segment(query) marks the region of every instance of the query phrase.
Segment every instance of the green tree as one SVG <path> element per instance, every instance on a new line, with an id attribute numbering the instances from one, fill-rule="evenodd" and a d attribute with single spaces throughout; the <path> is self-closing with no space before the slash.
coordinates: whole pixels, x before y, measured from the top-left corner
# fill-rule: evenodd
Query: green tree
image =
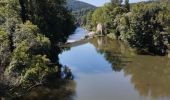
<path id="1" fill-rule="evenodd" d="M 42 35 L 36 33 L 38 28 L 34 25 L 33 26 L 30 22 L 26 22 L 25 24 L 20 25 L 20 28 L 16 31 L 19 35 L 19 37 L 16 37 L 15 41 L 15 45 L 16 47 L 13 52 L 11 56 L 11 60 L 9 65 L 6 69 L 5 73 L 6 79 L 7 77 L 9 81 L 12 85 L 21 84 L 25 84 L 26 81 L 27 85 L 32 85 L 36 83 L 37 82 L 39 83 L 41 78 L 41 80 L 47 75 L 46 71 L 49 72 L 48 70 L 49 68 L 48 63 L 49 65 L 50 61 L 47 57 L 50 46 L 50 42 L 49 39 Z M 56 68 L 52 67 L 53 71 L 55 71 L 54 69 Z M 31 79 L 32 79 L 32 81 L 28 80 Z M 34 82 L 34 83 L 32 82 L 33 80 Z M 56 71 L 57 73 L 57 70 Z M 34 72 L 36 73 L 33 73 Z M 34 76 L 31 76 L 32 75 Z"/>
<path id="2" fill-rule="evenodd" d="M 107 6 L 106 4 L 105 12 L 108 16 L 108 20 L 110 21 L 107 21 L 107 33 L 109 33 L 113 34 L 115 38 L 118 38 L 120 36 L 120 32 L 118 28 L 121 17 L 124 13 L 127 13 L 127 9 L 123 8 L 125 7 L 118 6 L 112 7 L 109 3 Z"/>
<path id="3" fill-rule="evenodd" d="M 56 45 L 59 43 L 57 42 L 62 42 L 66 40 L 68 36 L 72 32 L 74 28 L 73 24 L 74 24 L 72 15 L 71 15 L 70 11 L 67 10 L 64 5 L 65 4 L 65 0 L 35 0 L 37 1 L 31 0 L 25 0 L 23 4 L 21 5 L 27 5 L 23 7 L 25 7 L 23 12 L 27 12 L 26 13 L 21 15 L 26 16 L 28 16 L 28 19 L 26 20 L 29 20 L 33 22 L 33 24 L 37 25 L 42 33 L 50 39 L 51 45 L 51 59 L 54 63 L 55 62 L 57 61 L 56 57 L 57 53 L 60 51 L 58 47 Z M 27 17 L 25 18 L 22 19 L 26 19 Z M 56 51 L 58 50 L 58 52 Z"/>
<path id="4" fill-rule="evenodd" d="M 70 34 L 74 27 L 73 22 L 73 18 L 72 16 L 65 6 L 65 1 L 63 0 L 6 0 L 0 0 L 0 66 L 6 70 L 2 73 L 4 77 L 1 81 L 5 81 L 4 84 L 8 86 L 12 86 L 18 88 L 24 89 L 40 83 L 43 83 L 45 79 L 48 79 L 48 75 L 55 73 L 55 75 L 61 75 L 61 71 L 59 63 L 54 57 L 58 58 L 58 54 L 60 50 L 58 46 L 59 42 L 64 42 L 69 34 Z M 12 89 L 6 92 L 17 92 Z M 61 79 L 60 76 L 57 78 Z"/>
<path id="5" fill-rule="evenodd" d="M 124 1 L 122 0 L 111 0 L 111 3 L 114 5 L 122 5 L 120 4 Z"/>
<path id="6" fill-rule="evenodd" d="M 106 16 L 103 8 L 99 8 L 97 9 L 96 9 L 92 15 L 92 23 L 94 27 L 96 27 L 98 23 L 104 23 L 102 24 L 106 23 L 107 19 L 107 14 Z M 99 18 L 99 16 L 100 16 L 100 17 Z"/>
<path id="7" fill-rule="evenodd" d="M 3 18 L 3 20 L 1 24 L 0 22 L 0 26 L 6 33 L 7 31 L 8 35 L 9 45 L 8 43 L 11 52 L 13 52 L 14 48 L 13 37 L 14 37 L 13 35 L 15 32 L 15 28 L 20 21 L 19 12 L 20 8 L 19 10 L 19 2 L 16 0 L 3 0 L 3 2 L 1 1 L 2 6 L 0 7 L 1 11 L 0 12 L 1 18 Z"/>
<path id="8" fill-rule="evenodd" d="M 129 0 L 125 0 L 125 8 L 129 11 L 130 11 L 130 7 Z"/>
<path id="9" fill-rule="evenodd" d="M 85 23 L 84 24 L 88 30 L 91 30 L 93 26 L 92 23 L 92 16 L 94 11 L 89 11 L 85 17 L 84 15 Z"/>
<path id="10" fill-rule="evenodd" d="M 131 28 L 129 33 L 130 33 L 128 40 L 131 46 L 140 49 L 138 50 L 143 50 L 157 54 L 163 54 L 163 56 L 166 52 L 167 47 L 166 46 L 164 42 L 165 42 L 165 38 L 163 38 L 163 34 L 165 34 L 165 30 L 164 30 L 163 26 L 159 20 L 158 16 L 157 15 L 161 12 L 161 8 L 156 4 L 149 4 L 145 5 L 143 4 L 139 4 L 133 8 L 132 13 L 130 17 L 131 22 L 130 26 Z"/>
<path id="11" fill-rule="evenodd" d="M 6 67 L 9 63 L 10 62 L 9 59 L 11 53 L 10 52 L 8 44 L 9 44 L 8 38 L 8 34 L 0 29 L 0 63 L 1 69 L 3 69 L 5 65 Z"/>

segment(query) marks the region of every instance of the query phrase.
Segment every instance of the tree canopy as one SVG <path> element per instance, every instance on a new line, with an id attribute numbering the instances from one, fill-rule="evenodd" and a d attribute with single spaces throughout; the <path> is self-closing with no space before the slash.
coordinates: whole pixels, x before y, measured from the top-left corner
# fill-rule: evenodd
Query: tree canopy
<path id="1" fill-rule="evenodd" d="M 12 86 L 21 89 L 27 89 L 33 85 L 39 84 L 43 84 L 45 80 L 48 80 L 48 76 L 54 73 L 60 78 L 61 71 L 61 66 L 58 61 L 58 54 L 60 51 L 58 44 L 65 41 L 69 34 L 73 33 L 74 27 L 74 21 L 70 11 L 65 7 L 66 0 L 0 0 L 0 66 L 1 66 L 0 70 L 4 70 L 0 75 L 4 76 L 2 80 L 8 87 Z M 7 91 L 10 92 L 12 91 Z"/>
<path id="2" fill-rule="evenodd" d="M 98 23 L 102 23 L 105 27 L 105 29 L 107 33 L 110 37 L 118 39 L 124 41 L 130 45 L 131 47 L 136 49 L 142 53 L 142 52 L 146 52 L 154 54 L 164 55 L 167 53 L 169 42 L 170 25 L 169 22 L 170 18 L 169 16 L 170 14 L 168 13 L 170 10 L 169 1 L 154 1 L 144 2 L 133 4 L 129 4 L 129 0 L 125 0 L 123 4 L 121 0 L 111 0 L 111 3 L 105 4 L 104 6 L 97 9 L 92 13 L 88 13 L 93 17 L 90 19 L 87 15 L 87 20 L 92 20 L 91 21 L 91 24 L 93 29 L 95 28 Z"/>

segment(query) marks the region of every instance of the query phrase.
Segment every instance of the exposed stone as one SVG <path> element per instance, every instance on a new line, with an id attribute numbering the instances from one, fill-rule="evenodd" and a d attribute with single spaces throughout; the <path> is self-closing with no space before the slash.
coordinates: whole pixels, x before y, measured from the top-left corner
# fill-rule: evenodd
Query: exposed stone
<path id="1" fill-rule="evenodd" d="M 104 28 L 102 24 L 100 22 L 97 26 L 96 31 L 96 33 L 101 33 L 99 34 L 103 35 L 103 30 Z"/>

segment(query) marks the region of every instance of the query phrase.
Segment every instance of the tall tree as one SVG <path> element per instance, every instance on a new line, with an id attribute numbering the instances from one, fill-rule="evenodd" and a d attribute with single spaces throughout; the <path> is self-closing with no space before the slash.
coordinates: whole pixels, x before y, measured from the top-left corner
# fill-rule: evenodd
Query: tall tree
<path id="1" fill-rule="evenodd" d="M 12 53 L 14 49 L 13 36 L 14 38 L 13 34 L 15 33 L 15 29 L 16 25 L 20 20 L 19 16 L 18 16 L 20 8 L 19 7 L 19 2 L 16 0 L 3 0 L 3 3 L 1 7 L 0 7 L 2 15 L 2 16 L 4 19 L 3 23 L 0 23 L 0 29 L 1 27 L 4 31 L 8 33 L 9 46 L 11 53 Z"/>
<path id="2" fill-rule="evenodd" d="M 130 7 L 129 0 L 125 0 L 125 8 L 129 11 L 130 11 Z"/>
<path id="3" fill-rule="evenodd" d="M 121 5 L 123 1 L 124 0 L 111 0 L 111 3 L 114 5 Z"/>
<path id="4" fill-rule="evenodd" d="M 19 0 L 19 1 L 21 8 L 21 13 L 20 13 L 23 23 L 27 22 L 25 21 L 28 20 L 28 17 L 26 13 L 26 5 L 25 4 L 27 3 L 24 3 L 28 1 L 26 0 Z"/>
<path id="5" fill-rule="evenodd" d="M 58 43 L 58 42 L 62 42 L 66 40 L 67 36 L 72 32 L 74 27 L 73 24 L 74 24 L 72 14 L 71 16 L 70 11 L 65 8 L 65 0 L 24 0 L 24 2 L 21 0 L 19 0 L 23 2 L 20 2 L 22 6 L 20 6 L 25 8 L 22 8 L 24 14 L 22 14 L 23 20 L 27 19 L 27 15 L 28 16 L 28 20 L 32 21 L 33 23 L 39 27 L 41 32 L 49 38 L 51 42 L 52 52 L 51 50 L 51 55 L 53 55 L 56 57 L 57 57 L 55 53 L 59 48 L 56 48 Z M 55 61 L 53 56 L 52 58 L 53 60 Z M 55 49 L 55 52 L 54 51 Z"/>

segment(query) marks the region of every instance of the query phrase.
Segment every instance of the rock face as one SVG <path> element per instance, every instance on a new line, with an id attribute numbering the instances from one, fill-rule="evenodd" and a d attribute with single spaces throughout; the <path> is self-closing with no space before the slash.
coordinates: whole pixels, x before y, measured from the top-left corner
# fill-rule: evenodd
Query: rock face
<path id="1" fill-rule="evenodd" d="M 104 28 L 102 24 L 100 22 L 97 26 L 96 31 L 96 33 L 98 33 L 102 35 L 104 35 L 103 32 Z"/>
<path id="2" fill-rule="evenodd" d="M 96 28 L 96 32 L 92 31 L 88 33 L 87 34 L 88 37 L 93 37 L 95 34 L 104 35 L 104 25 L 101 24 L 103 23 L 98 23 L 97 27 Z"/>

